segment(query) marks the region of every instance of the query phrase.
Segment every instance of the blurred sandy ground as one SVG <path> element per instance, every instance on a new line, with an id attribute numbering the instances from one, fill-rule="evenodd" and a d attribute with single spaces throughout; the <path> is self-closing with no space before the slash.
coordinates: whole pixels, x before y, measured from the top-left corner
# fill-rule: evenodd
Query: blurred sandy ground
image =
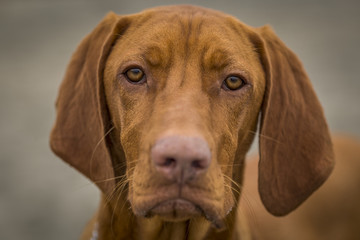
<path id="1" fill-rule="evenodd" d="M 192 3 L 224 11 L 237 17 L 250 25 L 259 26 L 269 23 L 273 26 L 277 33 L 301 58 L 324 107 L 331 129 L 336 132 L 347 132 L 360 137 L 360 25 L 359 2 L 346 0 L 338 1 L 325 0 L 321 1 L 308 0 L 296 1 L 285 0 L 267 1 L 252 0 L 244 1 L 237 0 L 229 1 L 176 1 L 142 0 L 120 1 L 71 0 L 54 1 L 10 0 L 0 2 L 0 239 L 9 240 L 16 239 L 77 239 L 85 223 L 89 219 L 97 205 L 99 197 L 98 190 L 87 180 L 52 154 L 48 146 L 48 136 L 54 120 L 54 103 L 63 74 L 71 54 L 79 42 L 102 18 L 110 10 L 120 14 L 134 13 L 148 7 L 165 4 Z"/>

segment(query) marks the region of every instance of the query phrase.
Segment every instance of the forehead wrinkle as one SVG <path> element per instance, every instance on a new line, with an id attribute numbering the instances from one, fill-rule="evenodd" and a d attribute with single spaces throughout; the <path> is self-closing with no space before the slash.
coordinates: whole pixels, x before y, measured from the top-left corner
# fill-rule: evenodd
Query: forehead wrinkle
<path id="1" fill-rule="evenodd" d="M 173 31 L 175 30 L 169 26 L 169 21 L 165 21 L 164 19 L 159 19 L 155 18 L 145 24 L 140 28 L 135 29 L 132 34 L 133 37 L 129 44 L 135 47 L 136 51 L 144 61 L 144 62 L 153 67 L 169 68 L 172 62 L 173 57 L 174 53 L 174 46 L 177 45 L 176 39 L 179 39 L 177 31 Z M 177 19 L 177 16 L 171 16 L 168 20 L 172 21 Z M 157 27 L 154 32 L 154 28 L 149 27 L 149 25 L 156 25 Z"/>
<path id="2" fill-rule="evenodd" d="M 255 50 L 249 39 L 245 28 L 241 25 L 233 22 L 228 20 L 225 21 L 218 24 L 217 27 L 210 29 L 210 28 L 205 31 L 211 33 L 205 38 L 206 42 L 203 46 L 201 56 L 201 66 L 204 71 L 209 70 L 236 69 L 234 70 L 246 71 L 251 68 L 248 64 L 250 60 L 254 59 Z"/>
<path id="3" fill-rule="evenodd" d="M 168 65 L 166 64 L 169 60 L 169 50 L 168 52 L 169 47 L 165 47 L 165 51 L 163 50 L 164 48 L 164 46 L 161 47 L 156 45 L 152 45 L 145 48 L 143 55 L 142 53 L 142 58 L 149 64 L 154 67 L 162 65 Z"/>
<path id="4" fill-rule="evenodd" d="M 231 51 L 230 53 L 227 49 L 215 47 L 205 47 L 203 50 L 202 56 L 201 63 L 202 68 L 206 70 L 214 70 L 223 69 L 230 65 L 234 63 L 235 61 L 231 55 Z"/>

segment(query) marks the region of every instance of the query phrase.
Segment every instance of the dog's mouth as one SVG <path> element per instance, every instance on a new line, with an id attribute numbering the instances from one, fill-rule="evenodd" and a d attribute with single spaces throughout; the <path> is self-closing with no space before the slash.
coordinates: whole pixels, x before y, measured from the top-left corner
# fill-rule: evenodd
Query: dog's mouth
<path id="1" fill-rule="evenodd" d="M 215 228 L 220 230 L 224 228 L 225 224 L 223 219 L 219 218 L 217 214 L 213 213 L 213 211 L 206 209 L 186 199 L 179 198 L 172 199 L 163 201 L 156 204 L 146 212 L 144 216 L 149 218 L 154 216 L 158 216 L 165 221 L 174 222 L 186 221 L 192 218 L 201 216 L 207 219 Z"/>
<path id="2" fill-rule="evenodd" d="M 199 207 L 193 203 L 187 200 L 179 198 L 175 199 L 174 199 L 163 201 L 157 204 L 152 208 L 150 209 L 146 215 L 150 217 L 150 216 L 157 215 L 167 221 L 183 221 L 196 216 L 202 215 L 202 211 L 200 207 Z"/>

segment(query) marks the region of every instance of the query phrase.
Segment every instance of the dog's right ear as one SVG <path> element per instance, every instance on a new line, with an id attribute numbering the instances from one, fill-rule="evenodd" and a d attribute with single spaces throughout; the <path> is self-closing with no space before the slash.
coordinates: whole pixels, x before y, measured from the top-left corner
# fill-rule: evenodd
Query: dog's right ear
<path id="1" fill-rule="evenodd" d="M 114 172 L 110 155 L 106 145 L 105 136 L 111 128 L 104 96 L 103 75 L 104 66 L 112 46 L 118 37 L 124 33 L 129 25 L 129 19 L 126 17 L 121 17 L 113 13 L 109 13 L 98 25 L 81 43 L 73 55 L 70 63 L 69 63 L 65 77 L 61 85 L 57 101 L 57 114 L 56 121 L 51 133 L 50 140 L 50 144 L 52 149 L 58 156 L 78 170 L 98 185 L 101 190 L 105 193 L 111 192 L 115 185 L 114 176 Z"/>

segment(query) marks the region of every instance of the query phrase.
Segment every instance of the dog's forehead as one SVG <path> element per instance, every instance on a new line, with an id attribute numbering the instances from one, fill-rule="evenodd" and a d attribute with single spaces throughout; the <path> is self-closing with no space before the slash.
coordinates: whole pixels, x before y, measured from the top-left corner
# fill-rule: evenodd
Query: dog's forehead
<path id="1" fill-rule="evenodd" d="M 212 10 L 203 8 L 188 6 L 183 6 L 178 9 L 173 7 L 167 7 L 148 12 L 147 11 L 134 16 L 132 32 L 136 32 L 141 38 L 146 40 L 149 44 L 153 41 L 155 43 L 159 43 L 160 47 L 164 45 L 170 39 L 174 42 L 201 43 L 209 45 L 215 45 L 224 44 L 231 45 L 233 44 L 236 36 L 236 41 L 240 41 L 246 36 L 239 21 L 228 15 Z"/>
<path id="2" fill-rule="evenodd" d="M 241 23 L 230 16 L 213 10 L 189 6 L 177 7 L 166 7 L 148 11 L 132 16 L 132 23 L 126 34 L 128 34 L 126 48 L 129 55 L 140 55 L 152 65 L 165 64 L 174 60 L 174 56 L 183 59 L 187 59 L 193 56 L 200 57 L 202 67 L 206 68 L 220 68 L 230 63 L 235 62 L 240 63 L 242 58 L 246 62 L 250 58 L 256 54 L 246 32 L 246 28 Z"/>

